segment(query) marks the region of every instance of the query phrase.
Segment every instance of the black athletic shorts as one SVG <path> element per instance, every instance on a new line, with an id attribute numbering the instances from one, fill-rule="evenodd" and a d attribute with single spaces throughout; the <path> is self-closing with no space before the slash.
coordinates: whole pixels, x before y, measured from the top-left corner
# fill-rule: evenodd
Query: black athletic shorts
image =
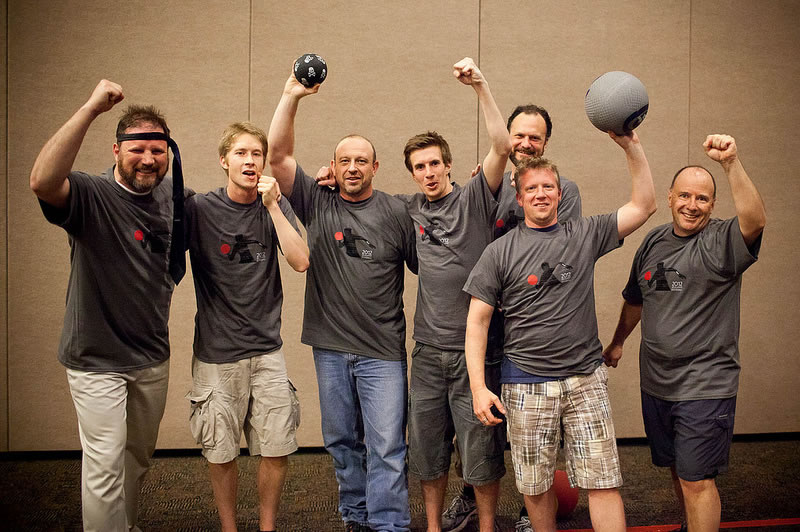
<path id="1" fill-rule="evenodd" d="M 652 461 L 656 466 L 667 467 L 674 466 L 680 479 L 690 481 L 697 481 L 714 477 L 727 471 L 730 446 L 733 434 L 736 398 L 677 401 L 666 401 L 650 395 L 642 391 L 642 409 L 645 429 L 651 451 Z"/>

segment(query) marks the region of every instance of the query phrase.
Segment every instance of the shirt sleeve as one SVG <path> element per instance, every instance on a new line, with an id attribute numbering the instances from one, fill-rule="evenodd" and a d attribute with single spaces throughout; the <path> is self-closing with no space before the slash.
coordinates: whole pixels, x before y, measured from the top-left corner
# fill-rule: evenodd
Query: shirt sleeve
<path id="1" fill-rule="evenodd" d="M 92 179 L 89 175 L 82 172 L 72 171 L 67 178 L 70 180 L 70 195 L 68 199 L 66 207 L 62 208 L 55 207 L 39 199 L 39 203 L 43 213 L 47 221 L 64 229 L 70 234 L 75 235 L 80 234 L 84 229 L 85 210 L 87 206 L 87 199 L 91 189 L 90 184 Z"/>
<path id="2" fill-rule="evenodd" d="M 314 188 L 319 186 L 314 179 L 307 175 L 303 170 L 299 164 L 297 164 L 292 192 L 288 199 L 292 208 L 302 223 L 307 226 L 313 213 L 312 204 L 312 199 L 315 192 Z"/>
<path id="3" fill-rule="evenodd" d="M 418 261 L 416 245 L 415 225 L 406 208 L 403 208 L 400 218 L 401 222 L 403 249 L 406 265 L 412 273 L 418 274 Z"/>
<path id="4" fill-rule="evenodd" d="M 627 284 L 623 290 L 622 295 L 625 301 L 634 305 L 642 305 L 643 301 L 643 297 L 640 286 L 638 282 L 638 266 L 640 259 L 642 247 L 639 247 L 633 260 Z"/>
<path id="5" fill-rule="evenodd" d="M 761 243 L 761 236 L 750 246 L 748 247 L 741 232 L 737 216 L 717 223 L 713 227 L 714 231 L 710 231 L 708 226 L 704 232 L 708 231 L 710 237 L 704 241 L 704 254 L 713 271 L 726 278 L 731 278 L 739 276 L 748 268 L 757 261 Z"/>
<path id="6" fill-rule="evenodd" d="M 575 182 L 564 179 L 562 183 L 562 196 L 558 206 L 558 210 L 557 214 L 559 223 L 563 223 L 568 220 L 581 218 L 582 214 L 582 205 L 580 193 L 578 186 Z"/>
<path id="7" fill-rule="evenodd" d="M 464 188 L 468 198 L 469 212 L 471 216 L 480 215 L 486 222 L 489 226 L 494 227 L 499 203 L 497 198 L 492 194 L 482 168 L 478 174 L 471 178 L 467 183 Z M 501 182 L 497 195 L 499 199 L 502 189 L 505 185 Z"/>
<path id="8" fill-rule="evenodd" d="M 300 234 L 300 230 L 297 222 L 297 218 L 293 210 L 291 203 L 282 195 L 279 202 L 279 206 L 282 212 L 294 229 Z"/>
<path id="9" fill-rule="evenodd" d="M 469 294 L 494 307 L 498 307 L 498 303 L 501 299 L 502 291 L 501 277 L 499 271 L 499 262 L 496 255 L 496 246 L 490 244 L 484 251 L 476 264 L 472 270 L 462 290 Z"/>

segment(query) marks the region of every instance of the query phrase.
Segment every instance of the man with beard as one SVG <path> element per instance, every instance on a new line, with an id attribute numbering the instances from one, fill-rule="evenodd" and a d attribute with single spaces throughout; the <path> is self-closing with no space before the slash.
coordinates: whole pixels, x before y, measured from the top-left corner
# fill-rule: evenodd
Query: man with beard
<path id="1" fill-rule="evenodd" d="M 299 419 L 299 406 L 294 387 L 288 378 L 280 334 L 281 326 L 282 288 L 278 259 L 278 245 L 292 269 L 301 272 L 307 270 L 309 251 L 296 226 L 295 217 L 287 200 L 281 198 L 275 178 L 263 174 L 267 149 L 267 134 L 250 122 L 238 122 L 226 127 L 219 145 L 219 162 L 227 176 L 227 184 L 205 194 L 197 194 L 186 200 L 187 239 L 193 270 L 197 303 L 192 379 L 190 427 L 209 464 L 209 473 L 223 532 L 236 531 L 237 465 L 241 436 L 244 432 L 251 456 L 260 456 L 257 477 L 259 501 L 259 531 L 274 531 L 281 493 L 288 468 L 288 455 L 297 449 L 296 430 Z M 221 417 L 230 423 L 214 422 Z"/>
<path id="2" fill-rule="evenodd" d="M 507 127 L 512 146 L 512 150 L 509 156 L 514 168 L 504 174 L 504 180 L 500 195 L 495 234 L 497 239 L 525 219 L 523 209 L 518 205 L 513 180 L 516 165 L 524 158 L 535 157 L 542 157 L 552 132 L 552 122 L 547 110 L 537 105 L 529 104 L 516 107 L 507 120 Z M 558 207 L 558 219 L 561 223 L 581 217 L 581 197 L 576 183 L 561 176 L 562 199 Z"/>
<path id="3" fill-rule="evenodd" d="M 124 98 L 121 86 L 102 79 L 84 105 L 47 142 L 36 159 L 29 180 L 47 220 L 67 230 L 71 251 L 71 269 L 63 330 L 59 350 L 59 361 L 64 365 L 78 420 L 82 450 L 82 499 L 84 531 L 125 531 L 136 528 L 139 489 L 153 452 L 165 404 L 168 380 L 169 337 L 167 324 L 172 290 L 183 274 L 171 266 L 168 253 L 175 230 L 182 237 L 182 227 L 173 225 L 173 194 L 183 202 L 182 184 L 173 191 L 172 180 L 163 180 L 169 165 L 168 150 L 169 130 L 163 117 L 154 107 L 129 106 L 117 125 L 117 142 L 112 146 L 116 164 L 101 177 L 71 170 L 88 128 L 97 116 L 108 111 Z M 183 257 L 183 245 L 180 237 L 177 257 Z"/>
<path id="4" fill-rule="evenodd" d="M 676 172 L 669 190 L 668 199 L 673 221 L 653 229 L 643 241 L 634 258 L 628 283 L 623 292 L 623 309 L 613 338 L 603 354 L 607 365 L 616 367 L 622 355 L 624 341 L 640 321 L 642 325 L 639 355 L 642 412 L 653 464 L 671 469 L 673 485 L 690 532 L 719 530 L 722 504 L 714 478 L 728 469 L 728 457 L 733 432 L 740 367 L 738 345 L 740 313 L 739 309 L 742 275 L 758 258 L 766 216 L 763 200 L 740 162 L 734 137 L 726 135 L 709 135 L 702 144 L 707 156 L 722 166 L 730 186 L 737 216 L 726 220 L 711 218 L 716 196 L 716 184 L 712 174 L 701 166 L 687 166 Z"/>
<path id="5" fill-rule="evenodd" d="M 307 231 L 312 260 L 307 275 L 302 342 L 312 347 L 319 388 L 322 431 L 325 447 L 333 458 L 339 489 L 339 508 L 347 531 L 376 530 L 392 532 L 408 531 L 410 521 L 406 468 L 407 355 L 405 349 L 405 318 L 403 312 L 404 263 L 417 272 L 414 228 L 403 201 L 372 188 L 372 180 L 379 166 L 373 144 L 361 135 L 348 135 L 337 143 L 331 165 L 339 190 L 321 187 L 301 169 L 294 157 L 294 121 L 300 99 L 319 90 L 319 86 L 305 88 L 290 73 L 269 130 L 269 161 L 272 173 Z"/>

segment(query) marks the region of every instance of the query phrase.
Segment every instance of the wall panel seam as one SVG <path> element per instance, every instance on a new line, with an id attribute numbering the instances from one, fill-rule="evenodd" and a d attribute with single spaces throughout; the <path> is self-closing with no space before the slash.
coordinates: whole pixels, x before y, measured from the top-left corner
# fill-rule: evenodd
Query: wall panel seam
<path id="1" fill-rule="evenodd" d="M 477 5 L 477 65 L 481 68 L 481 26 L 482 22 L 481 18 L 482 6 L 482 0 L 478 0 Z M 480 151 L 480 129 L 481 117 L 479 100 L 476 106 L 476 138 L 475 149 L 476 147 L 475 159 L 478 164 L 482 163 Z"/>
<path id="2" fill-rule="evenodd" d="M 9 198 L 9 178 L 10 172 L 9 159 L 9 140 L 10 136 L 9 123 L 9 73 L 10 43 L 9 2 L 5 2 L 5 59 L 3 76 L 5 80 L 5 99 L 4 128 L 6 132 L 4 145 L 5 155 L 5 225 L 4 229 L 5 237 L 3 253 L 5 268 L 3 268 L 4 302 L 4 358 L 3 363 L 5 367 L 5 439 L 1 446 L 3 450 L 10 451 L 10 391 L 9 350 L 10 346 L 9 339 L 9 301 L 8 264 L 9 221 L 8 216 L 10 203 Z"/>
<path id="3" fill-rule="evenodd" d="M 250 0 L 249 5 L 249 24 L 248 47 L 248 58 L 247 77 L 248 87 L 247 102 L 248 106 L 247 115 L 247 120 L 252 121 L 251 111 L 252 97 L 252 69 L 253 65 L 252 61 L 253 41 L 253 0 Z"/>
<path id="4" fill-rule="evenodd" d="M 688 40 L 688 73 L 687 77 L 688 81 L 687 110 L 687 118 L 688 122 L 687 135 L 687 151 L 685 164 L 690 164 L 692 126 L 692 95 L 693 91 L 692 86 L 693 43 L 692 39 L 693 35 L 692 29 L 693 13 L 693 0 L 689 0 Z"/>

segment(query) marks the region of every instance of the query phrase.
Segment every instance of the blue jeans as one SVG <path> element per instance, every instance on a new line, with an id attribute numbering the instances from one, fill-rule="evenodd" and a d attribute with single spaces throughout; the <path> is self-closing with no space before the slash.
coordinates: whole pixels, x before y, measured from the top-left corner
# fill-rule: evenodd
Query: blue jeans
<path id="1" fill-rule="evenodd" d="M 390 532 L 409 531 L 410 517 L 405 457 L 406 458 L 407 361 L 388 361 L 349 353 L 313 348 L 319 391 L 322 431 L 325 448 L 332 456 L 339 489 L 339 510 L 344 520 L 366 523 L 374 530 Z"/>

